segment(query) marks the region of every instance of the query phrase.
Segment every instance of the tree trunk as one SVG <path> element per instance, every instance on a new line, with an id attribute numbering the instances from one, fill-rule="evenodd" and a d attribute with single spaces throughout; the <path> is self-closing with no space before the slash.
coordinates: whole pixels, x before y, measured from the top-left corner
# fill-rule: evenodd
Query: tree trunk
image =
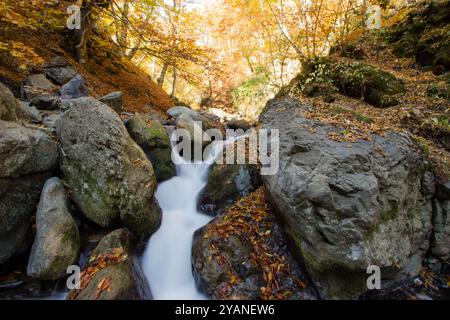
<path id="1" fill-rule="evenodd" d="M 161 87 L 163 86 L 168 67 L 169 67 L 168 63 L 164 63 L 164 64 L 161 71 L 160 75 L 157 81 L 157 84 Z"/>
<path id="2" fill-rule="evenodd" d="M 77 60 L 80 64 L 84 64 L 88 60 L 87 51 L 87 39 L 91 30 L 90 21 L 90 10 L 87 4 L 83 4 L 80 10 L 81 18 L 81 28 L 75 30 L 74 35 L 75 51 L 75 55 Z"/>
<path id="3" fill-rule="evenodd" d="M 173 67 L 173 73 L 172 90 L 170 96 L 172 99 L 175 95 L 176 88 L 177 74 L 177 70 L 175 64 Z"/>

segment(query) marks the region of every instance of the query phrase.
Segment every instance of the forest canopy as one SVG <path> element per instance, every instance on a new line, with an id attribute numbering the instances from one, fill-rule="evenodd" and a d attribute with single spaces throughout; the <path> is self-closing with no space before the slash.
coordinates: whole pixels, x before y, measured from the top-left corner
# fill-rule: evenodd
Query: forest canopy
<path id="1" fill-rule="evenodd" d="M 91 56 L 109 58 L 112 51 L 119 59 L 129 61 L 144 70 L 154 81 L 174 98 L 193 106 L 220 107 L 241 113 L 245 117 L 253 117 L 258 114 L 266 100 L 288 83 L 299 71 L 302 62 L 311 57 L 326 55 L 331 47 L 357 30 L 362 31 L 366 26 L 371 7 L 378 6 L 384 15 L 392 15 L 399 3 L 374 0 L 158 0 L 95 0 L 61 1 L 51 0 L 22 2 L 18 5 L 12 1 L 2 0 L 3 19 L 33 29 L 57 30 L 70 34 L 72 48 L 79 62 L 87 65 Z M 79 14 L 81 25 L 73 30 L 67 30 L 69 15 Z"/>

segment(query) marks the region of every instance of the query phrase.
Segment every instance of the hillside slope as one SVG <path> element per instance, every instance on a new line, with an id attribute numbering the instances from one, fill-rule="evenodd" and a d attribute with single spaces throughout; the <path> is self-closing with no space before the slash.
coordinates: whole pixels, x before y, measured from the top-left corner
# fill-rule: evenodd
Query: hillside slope
<path id="1" fill-rule="evenodd" d="M 102 39 L 101 43 L 89 43 L 89 50 L 90 60 L 84 65 L 78 64 L 73 57 L 71 50 L 72 45 L 70 31 L 64 26 L 67 16 L 63 14 L 71 1 L 23 1 L 19 3 L 9 0 L 1 0 L 0 8 L 0 81 L 9 86 L 16 96 L 19 95 L 21 83 L 27 74 L 39 72 L 43 63 L 56 56 L 64 56 L 88 82 L 90 94 L 95 97 L 100 97 L 113 91 L 122 91 L 124 95 L 124 111 L 143 113 L 154 111 L 164 114 L 166 110 L 175 104 L 166 93 L 144 72 L 130 62 L 123 59 L 119 56 L 111 40 L 98 35 Z"/>

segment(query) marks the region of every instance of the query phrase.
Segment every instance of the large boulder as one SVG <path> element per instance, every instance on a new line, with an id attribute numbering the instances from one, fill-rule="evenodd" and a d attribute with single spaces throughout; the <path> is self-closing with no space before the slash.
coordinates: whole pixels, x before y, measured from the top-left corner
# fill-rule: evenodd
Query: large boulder
<path id="1" fill-rule="evenodd" d="M 43 185 L 50 176 L 52 170 L 58 165 L 58 152 L 56 142 L 41 130 L 28 128 L 14 122 L 0 121 L 0 239 L 0 264 L 23 251 L 32 239 L 31 235 L 31 217 L 35 211 Z"/>
<path id="2" fill-rule="evenodd" d="M 162 124 L 156 120 L 151 120 L 145 121 L 143 117 L 135 116 L 128 120 L 126 124 L 128 131 L 133 139 L 143 150 L 152 164 L 158 181 L 164 181 L 176 175 L 176 169 L 171 157 L 172 149 L 170 139 L 168 133 Z"/>
<path id="3" fill-rule="evenodd" d="M 27 116 L 27 112 L 25 109 L 14 96 L 10 90 L 4 85 L 0 82 L 0 120 L 11 121 L 16 121 L 20 119 L 24 119 L 28 118 Z"/>
<path id="4" fill-rule="evenodd" d="M 199 197 L 198 206 L 200 211 L 206 214 L 215 216 L 221 213 L 229 206 L 241 197 L 246 196 L 255 190 L 260 184 L 260 180 L 257 167 L 256 165 L 246 164 L 213 164 L 210 171 L 206 185 L 200 193 Z"/>
<path id="5" fill-rule="evenodd" d="M 91 254 L 88 263 L 83 270 L 81 281 L 81 288 L 72 290 L 68 295 L 68 299 L 75 300 L 144 300 L 152 298 L 150 288 L 133 249 L 134 240 L 131 234 L 124 229 L 118 229 L 105 236 Z"/>
<path id="6" fill-rule="evenodd" d="M 81 98 L 70 101 L 70 107 L 61 117 L 57 124 L 57 133 L 62 149 L 62 168 L 64 175 L 64 181 L 71 190 L 75 203 L 87 218 L 105 228 L 110 228 L 121 222 L 139 236 L 149 236 L 159 227 L 161 220 L 161 212 L 154 196 L 156 185 L 156 178 L 151 164 L 140 147 L 131 138 L 118 115 L 110 108 L 104 104 L 92 98 Z"/>
<path id="7" fill-rule="evenodd" d="M 417 273 L 421 266 L 423 256 L 428 249 L 431 230 L 432 210 L 431 198 L 421 186 L 428 164 L 421 150 L 407 135 L 387 131 L 384 137 L 372 134 L 371 141 L 361 140 L 352 143 L 330 140 L 328 136 L 339 129 L 304 117 L 305 107 L 292 98 L 270 100 L 261 116 L 262 128 L 280 130 L 279 170 L 277 174 L 263 176 L 263 181 L 292 242 L 294 252 L 303 261 L 322 296 L 328 298 L 353 298 L 366 291 L 367 267 L 374 264 L 381 268 L 383 287 L 391 281 L 396 281 Z"/>
<path id="8" fill-rule="evenodd" d="M 79 232 L 77 226 L 68 209 L 68 201 L 65 192 L 64 186 L 58 178 L 54 177 L 46 181 L 41 196 L 36 215 L 36 237 L 34 241 L 28 263 L 27 272 L 29 276 L 43 280 L 57 280 L 66 276 L 67 267 L 75 263 L 78 255 L 80 244 Z"/>
<path id="9" fill-rule="evenodd" d="M 193 241 L 192 254 L 192 263 L 194 276 L 201 290 L 214 299 L 316 299 L 314 290 L 306 279 L 305 274 L 299 267 L 287 248 L 286 239 L 280 226 L 273 215 L 266 199 L 264 190 L 261 188 L 236 203 L 220 216 L 195 232 Z"/>
<path id="10" fill-rule="evenodd" d="M 291 85 L 292 89 L 299 89 L 309 96 L 323 95 L 328 96 L 332 95 L 336 88 L 342 94 L 351 97 L 361 99 L 374 106 L 383 108 L 392 106 L 398 104 L 401 96 L 406 90 L 402 80 L 398 78 L 394 75 L 377 67 L 361 62 L 347 62 L 334 59 L 320 57 L 311 59 L 305 62 L 302 67 L 302 73 L 292 80 Z"/>

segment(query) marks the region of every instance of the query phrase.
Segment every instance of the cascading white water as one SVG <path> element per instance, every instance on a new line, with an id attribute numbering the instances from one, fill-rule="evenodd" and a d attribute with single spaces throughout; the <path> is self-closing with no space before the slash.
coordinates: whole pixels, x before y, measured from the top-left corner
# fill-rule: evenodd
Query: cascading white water
<path id="1" fill-rule="evenodd" d="M 191 250 L 193 233 L 210 221 L 211 217 L 202 214 L 197 211 L 197 196 L 206 184 L 209 167 L 225 143 L 216 141 L 212 149 L 212 153 L 205 162 L 184 162 L 177 166 L 177 176 L 159 185 L 156 193 L 156 197 L 162 210 L 162 223 L 160 228 L 150 239 L 142 259 L 143 269 L 151 288 L 154 299 L 179 299 L 194 300 L 207 298 L 196 289 L 191 266 Z"/>

